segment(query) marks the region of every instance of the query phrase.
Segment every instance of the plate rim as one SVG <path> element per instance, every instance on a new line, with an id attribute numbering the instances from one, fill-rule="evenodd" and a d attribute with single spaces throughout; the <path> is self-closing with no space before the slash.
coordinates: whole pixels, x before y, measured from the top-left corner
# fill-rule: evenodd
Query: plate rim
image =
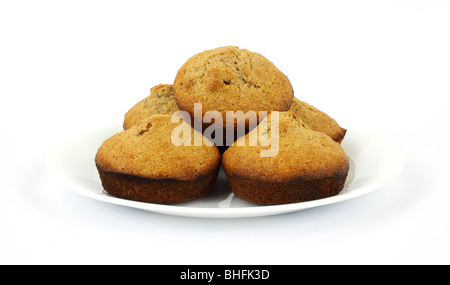
<path id="1" fill-rule="evenodd" d="M 54 161 L 57 159 L 57 154 L 75 139 L 82 135 L 95 130 L 115 129 L 117 125 L 108 125 L 88 130 L 61 142 L 49 152 L 45 160 L 45 167 L 48 173 L 64 187 L 78 194 L 89 198 L 108 203 L 142 210 L 155 213 L 178 216 L 202 218 L 238 218 L 257 217 L 281 214 L 293 212 L 341 202 L 367 194 L 384 186 L 401 174 L 405 165 L 405 158 L 399 147 L 386 139 L 363 130 L 355 128 L 347 128 L 347 134 L 356 133 L 371 137 L 389 147 L 392 153 L 396 155 L 396 164 L 390 168 L 389 172 L 383 174 L 383 177 L 379 179 L 374 183 L 362 186 L 358 190 L 320 199 L 309 201 L 294 203 L 275 205 L 257 205 L 250 207 L 233 207 L 229 208 L 223 207 L 214 208 L 208 207 L 188 207 L 175 204 L 171 205 L 143 202 L 124 199 L 93 192 L 73 183 L 55 167 Z"/>

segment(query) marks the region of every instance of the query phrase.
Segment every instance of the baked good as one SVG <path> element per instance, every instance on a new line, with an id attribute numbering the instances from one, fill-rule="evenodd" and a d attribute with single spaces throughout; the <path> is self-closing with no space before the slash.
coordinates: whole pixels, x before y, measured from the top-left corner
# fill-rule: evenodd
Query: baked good
<path id="1" fill-rule="evenodd" d="M 242 111 L 244 115 L 249 111 L 254 111 L 258 117 L 260 111 L 287 111 L 291 105 L 293 98 L 293 89 L 289 80 L 274 64 L 260 54 L 232 46 L 225 46 L 196 54 L 186 61 L 178 71 L 174 81 L 174 93 L 176 101 L 180 109 L 187 111 L 190 115 L 194 117 L 194 103 L 201 103 L 202 115 L 209 111 L 218 111 L 222 115 L 224 128 L 226 125 L 227 111 Z"/>
<path id="2" fill-rule="evenodd" d="M 193 103 L 202 103 L 203 114 L 208 111 L 220 111 L 225 119 L 225 111 L 273 111 L 284 111 L 289 109 L 293 99 L 293 90 L 289 80 L 274 64 L 260 54 L 236 47 L 226 46 L 198 53 L 185 62 L 178 71 L 174 83 L 174 92 L 176 100 L 181 109 L 193 114 Z"/>
<path id="3" fill-rule="evenodd" d="M 294 98 L 290 110 L 296 114 L 309 128 L 316 131 L 320 131 L 326 134 L 331 137 L 335 141 L 341 143 L 346 133 L 346 129 L 340 127 L 338 123 L 332 118 L 328 115 L 322 111 L 307 103 L 302 101 L 295 97 Z"/>
<path id="4" fill-rule="evenodd" d="M 168 84 L 160 84 L 151 88 L 150 95 L 139 102 L 126 113 L 125 116 L 123 126 L 125 130 L 137 125 L 149 117 L 156 114 L 171 114 L 171 115 L 175 112 L 180 110 L 175 100 L 173 92 L 173 86 Z"/>
<path id="5" fill-rule="evenodd" d="M 167 204 L 187 201 L 199 198 L 208 193 L 214 185 L 220 166 L 221 157 L 217 148 L 199 133 L 195 135 L 195 131 L 186 123 L 171 123 L 172 115 L 164 114 L 158 114 L 148 118 L 141 124 L 119 133 L 106 140 L 98 150 L 95 161 L 104 189 L 113 196 L 136 201 Z M 175 129 L 182 127 L 186 133 L 186 145 L 176 146 L 173 142 Z M 197 147 L 194 140 L 197 136 L 203 139 Z"/>
<path id="6" fill-rule="evenodd" d="M 338 194 L 343 188 L 349 169 L 349 161 L 342 147 L 328 136 L 321 132 L 313 131 L 292 112 L 279 112 L 278 128 L 271 121 L 277 118 L 273 112 L 265 118 L 258 126 L 243 137 L 240 138 L 224 152 L 222 159 L 223 168 L 229 180 L 232 190 L 236 196 L 251 202 L 265 204 L 282 204 L 300 202 L 324 198 Z M 262 139 L 258 137 L 258 141 L 255 146 L 250 146 L 250 138 L 259 133 L 273 139 L 270 145 L 262 144 Z M 271 150 L 275 152 L 271 156 L 263 157 L 262 152 Z"/>

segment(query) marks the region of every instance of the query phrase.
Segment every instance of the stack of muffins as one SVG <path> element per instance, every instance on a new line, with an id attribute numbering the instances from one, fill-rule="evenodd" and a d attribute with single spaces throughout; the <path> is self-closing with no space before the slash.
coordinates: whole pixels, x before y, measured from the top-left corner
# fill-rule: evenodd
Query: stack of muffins
<path id="1" fill-rule="evenodd" d="M 340 144 L 346 132 L 334 119 L 316 108 L 294 97 L 293 89 L 289 80 L 274 64 L 260 54 L 236 47 L 226 46 L 202 52 L 193 56 L 178 70 L 173 84 L 162 84 L 151 88 L 149 96 L 138 103 L 125 114 L 124 130 L 105 141 L 98 150 L 95 161 L 104 189 L 111 195 L 121 198 L 151 203 L 170 204 L 194 200 L 202 197 L 213 189 L 221 165 L 235 195 L 250 202 L 269 205 L 303 202 L 333 196 L 342 191 L 349 169 L 349 161 Z M 245 134 L 239 137 L 236 132 L 231 133 L 233 144 L 229 146 L 215 145 L 211 139 L 203 136 L 202 131 L 212 124 L 202 123 L 200 129 L 194 129 L 194 103 L 202 103 L 202 117 L 210 111 L 218 112 L 224 119 L 229 111 L 246 113 L 253 110 L 258 116 L 259 125 L 255 127 L 246 124 Z M 252 135 L 263 133 L 271 137 L 272 111 L 278 111 L 277 116 L 278 147 L 276 155 L 267 158 L 260 154 L 269 147 L 259 143 L 253 145 L 248 143 Z M 190 144 L 175 145 L 171 138 L 175 129 L 180 127 L 190 132 Z M 178 111 L 186 112 L 192 120 L 173 120 L 173 114 Z M 223 138 L 230 140 L 230 134 L 224 131 Z M 261 111 L 267 111 L 267 117 L 259 117 Z M 194 138 L 202 137 L 201 143 L 194 143 Z M 221 129 L 226 130 L 225 120 Z"/>

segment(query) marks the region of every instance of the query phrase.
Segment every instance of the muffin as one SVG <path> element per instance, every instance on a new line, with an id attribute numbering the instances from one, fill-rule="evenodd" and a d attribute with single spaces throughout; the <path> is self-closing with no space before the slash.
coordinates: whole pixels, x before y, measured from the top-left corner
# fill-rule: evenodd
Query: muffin
<path id="1" fill-rule="evenodd" d="M 103 143 L 96 154 L 95 161 L 104 189 L 111 195 L 120 198 L 138 201 L 163 204 L 176 203 L 193 200 L 202 197 L 211 190 L 215 182 L 220 166 L 220 156 L 218 148 L 200 134 L 193 130 L 191 126 L 185 123 L 171 123 L 172 115 L 158 114 L 147 118 L 142 124 L 132 127 L 113 136 Z M 173 142 L 179 138 L 178 131 L 181 127 L 183 131 L 184 145 Z M 193 140 L 201 137 L 200 143 Z"/>
<path id="2" fill-rule="evenodd" d="M 160 84 L 151 88 L 149 96 L 139 102 L 126 113 L 125 116 L 123 126 L 125 130 L 126 130 L 141 123 L 144 120 L 153 115 L 158 114 L 169 114 L 171 115 L 175 112 L 180 110 L 175 100 L 173 92 L 173 86 L 168 84 Z"/>
<path id="3" fill-rule="evenodd" d="M 343 189 L 349 168 L 349 161 L 342 147 L 328 136 L 321 132 L 313 131 L 292 112 L 279 112 L 278 125 L 271 123 L 277 117 L 272 113 L 261 122 L 258 126 L 243 137 L 240 138 L 224 152 L 222 159 L 222 166 L 229 180 L 232 190 L 236 196 L 248 201 L 261 204 L 284 204 L 308 201 L 332 196 L 337 194 Z M 275 147 L 275 155 L 264 157 L 261 153 Z M 250 144 L 251 137 L 258 134 L 263 134 L 252 147 Z M 271 145 L 262 144 L 262 138 L 271 137 Z"/>
<path id="4" fill-rule="evenodd" d="M 186 111 L 192 116 L 194 115 L 194 103 L 201 103 L 202 116 L 209 111 L 218 111 L 223 117 L 222 125 L 226 128 L 226 111 L 242 111 L 244 115 L 249 111 L 254 111 L 258 117 L 260 111 L 287 111 L 291 105 L 293 98 L 293 89 L 289 80 L 274 64 L 260 54 L 232 46 L 225 46 L 196 54 L 186 61 L 178 71 L 174 81 L 174 95 L 179 108 Z M 249 128 L 247 121 L 245 127 Z"/>
<path id="5" fill-rule="evenodd" d="M 346 129 L 342 128 L 338 124 L 335 120 L 325 113 L 314 107 L 294 97 L 290 110 L 296 114 L 311 130 L 319 131 L 324 133 L 331 137 L 335 142 L 341 143 L 346 133 Z"/>

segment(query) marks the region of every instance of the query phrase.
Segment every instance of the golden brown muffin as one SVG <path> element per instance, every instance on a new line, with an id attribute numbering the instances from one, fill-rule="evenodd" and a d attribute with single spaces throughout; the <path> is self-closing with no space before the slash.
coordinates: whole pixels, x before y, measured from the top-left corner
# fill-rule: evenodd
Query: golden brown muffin
<path id="1" fill-rule="evenodd" d="M 323 133 L 311 130 L 292 112 L 279 112 L 279 130 L 270 124 L 273 119 L 274 114 L 270 114 L 263 122 L 245 136 L 238 139 L 236 143 L 225 151 L 222 158 L 222 164 L 233 191 L 236 196 L 248 201 L 264 204 L 282 204 L 300 202 L 324 198 L 338 194 L 343 188 L 349 169 L 349 161 L 341 145 Z M 275 156 L 262 158 L 261 154 L 274 146 L 262 146 L 259 137 L 256 146 L 249 146 L 250 137 L 257 131 L 270 137 L 276 138 L 276 131 L 279 139 L 278 148 Z M 244 142 L 246 146 L 238 146 Z"/>
<path id="2" fill-rule="evenodd" d="M 293 112 L 311 129 L 317 131 L 323 132 L 329 136 L 335 141 L 341 143 L 346 133 L 346 129 L 342 128 L 338 124 L 335 120 L 325 113 L 310 105 L 294 97 L 294 99 L 290 109 Z"/>
<path id="3" fill-rule="evenodd" d="M 258 116 L 258 111 L 285 111 L 289 109 L 293 99 L 293 90 L 289 79 L 271 62 L 260 54 L 232 46 L 226 46 L 198 53 L 185 62 L 183 66 L 178 70 L 174 83 L 174 93 L 178 106 L 193 116 L 194 112 L 194 103 L 202 103 L 202 115 L 209 111 L 219 111 L 224 120 L 222 125 L 226 126 L 226 111 L 244 111 L 242 112 L 255 111 Z"/>
<path id="4" fill-rule="evenodd" d="M 173 86 L 168 84 L 160 84 L 151 88 L 149 96 L 139 102 L 125 114 L 125 117 L 123 125 L 124 129 L 126 130 L 141 123 L 144 120 L 153 115 L 158 114 L 169 114 L 171 115 L 175 112 L 180 110 L 175 100 L 173 92 Z"/>
<path id="5" fill-rule="evenodd" d="M 171 123 L 172 115 L 158 114 L 146 119 L 144 123 L 117 134 L 106 140 L 98 150 L 95 161 L 104 189 L 110 194 L 117 197 L 132 200 L 155 203 L 175 203 L 187 201 L 199 198 L 208 193 L 213 186 L 219 170 L 221 157 L 216 146 L 207 146 L 206 141 L 201 141 L 198 147 L 194 145 L 195 131 L 185 123 Z M 172 140 L 172 132 L 182 126 L 190 137 L 186 140 L 189 145 L 175 146 Z"/>

